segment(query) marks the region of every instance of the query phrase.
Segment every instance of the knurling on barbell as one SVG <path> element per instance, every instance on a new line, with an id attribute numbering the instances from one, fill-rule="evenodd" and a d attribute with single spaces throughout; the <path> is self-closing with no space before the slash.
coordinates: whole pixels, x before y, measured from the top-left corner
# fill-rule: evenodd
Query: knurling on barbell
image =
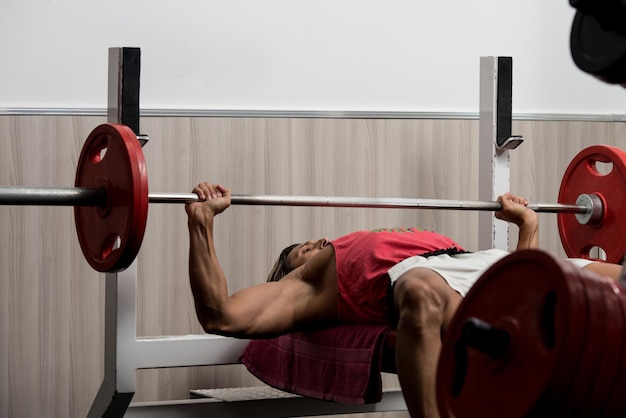
<path id="1" fill-rule="evenodd" d="M 141 245 L 147 221 L 148 203 L 186 203 L 200 201 L 194 193 L 149 193 L 145 159 L 134 131 L 124 125 L 106 124 L 96 127 L 88 137 L 79 156 L 74 188 L 0 187 L 0 205 L 42 205 L 75 206 L 75 222 L 80 245 L 86 260 L 96 271 L 113 272 L 127 268 L 136 257 Z M 596 246 L 605 250 L 608 262 L 619 262 L 626 249 L 626 216 L 616 216 L 626 205 L 623 191 L 626 190 L 626 153 L 618 148 L 600 145 L 582 150 L 572 162 L 562 181 L 558 203 L 529 204 L 529 208 L 539 212 L 559 213 L 559 230 L 566 253 L 571 257 L 590 258 L 590 249 Z M 233 195 L 230 202 L 234 205 L 260 205 L 371 208 L 403 208 L 499 211 L 502 207 L 499 202 L 426 199 L 314 196 Z M 613 166 L 611 173 L 600 175 L 593 164 L 598 161 L 611 162 Z"/>

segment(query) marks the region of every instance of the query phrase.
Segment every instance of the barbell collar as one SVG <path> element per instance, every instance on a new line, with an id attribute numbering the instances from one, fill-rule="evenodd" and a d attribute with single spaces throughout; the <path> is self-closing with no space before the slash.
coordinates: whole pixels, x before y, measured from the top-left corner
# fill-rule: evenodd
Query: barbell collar
<path id="1" fill-rule="evenodd" d="M 600 224 L 604 216 L 604 205 L 601 198 L 596 194 L 582 194 L 577 197 L 576 204 L 581 205 L 586 207 L 590 210 L 584 213 L 577 213 L 575 216 L 579 223 L 585 225 L 596 225 Z"/>

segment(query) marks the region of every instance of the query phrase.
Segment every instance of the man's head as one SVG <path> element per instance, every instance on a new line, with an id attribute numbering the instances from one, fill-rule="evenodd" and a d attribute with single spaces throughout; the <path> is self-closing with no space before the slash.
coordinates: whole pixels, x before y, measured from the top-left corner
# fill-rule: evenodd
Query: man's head
<path id="1" fill-rule="evenodd" d="M 278 281 L 287 274 L 294 269 L 287 262 L 288 256 L 292 250 L 300 244 L 292 244 L 282 250 L 278 258 L 269 274 L 267 278 L 267 282 L 273 282 Z"/>
<path id="2" fill-rule="evenodd" d="M 300 244 L 293 244 L 282 250 L 279 256 L 267 278 L 268 282 L 278 281 L 295 269 L 305 264 L 310 259 L 330 243 L 325 237 L 316 241 L 310 241 Z"/>

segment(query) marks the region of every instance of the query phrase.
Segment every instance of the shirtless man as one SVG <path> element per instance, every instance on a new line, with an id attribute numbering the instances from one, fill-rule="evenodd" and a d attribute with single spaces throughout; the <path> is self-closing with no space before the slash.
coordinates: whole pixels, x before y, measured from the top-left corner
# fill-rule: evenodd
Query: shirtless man
<path id="1" fill-rule="evenodd" d="M 283 270 L 284 277 L 243 289 L 231 295 L 228 290 L 227 281 L 217 258 L 213 235 L 214 217 L 230 206 L 231 191 L 226 187 L 205 182 L 192 190 L 204 201 L 186 204 L 190 239 L 189 275 L 197 316 L 204 330 L 208 333 L 244 338 L 270 337 L 291 332 L 353 322 L 370 323 L 391 322 L 397 326 L 397 343 L 396 356 L 398 376 L 410 414 L 414 417 L 438 417 L 435 383 L 438 357 L 441 349 L 442 336 L 467 290 L 486 268 L 507 253 L 497 250 L 469 254 L 452 240 L 430 231 L 413 228 L 358 232 L 332 241 L 322 239 L 297 245 L 286 251 L 276 270 Z M 498 198 L 504 208 L 495 216 L 519 226 L 518 249 L 538 247 L 538 221 L 536 213 L 525 206 L 529 203 L 520 197 L 507 194 Z M 618 279 L 622 267 L 618 265 L 575 260 L 579 266 Z M 458 268 L 448 269 L 450 263 L 474 271 L 458 273 Z M 475 266 L 477 260 L 492 259 L 482 266 Z M 371 256 L 381 246 L 381 255 Z"/>

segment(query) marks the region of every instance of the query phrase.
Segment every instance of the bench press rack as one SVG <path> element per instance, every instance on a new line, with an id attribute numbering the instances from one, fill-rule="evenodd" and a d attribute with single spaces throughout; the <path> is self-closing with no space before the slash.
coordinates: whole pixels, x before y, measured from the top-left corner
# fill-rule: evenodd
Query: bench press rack
<path id="1" fill-rule="evenodd" d="M 288 417 L 407 410 L 400 390 L 388 390 L 380 403 L 361 405 L 342 404 L 300 397 L 255 400 L 238 402 L 222 402 L 209 399 L 199 399 L 131 404 L 135 389 L 135 371 L 142 369 L 235 364 L 249 341 L 212 335 L 137 337 L 137 261 L 121 273 L 105 273 L 105 344 L 104 377 L 87 417 L 145 417 L 186 417 L 207 416 L 234 417 L 247 416 L 253 413 L 257 416 Z M 509 143 L 519 145 L 521 138 L 510 136 L 510 76 L 504 78 L 509 84 L 508 89 L 498 85 L 499 64 L 510 72 L 510 62 L 499 57 L 482 57 L 481 62 L 480 136 L 481 197 L 491 199 L 508 190 L 509 184 Z M 127 125 L 139 136 L 139 90 L 140 48 L 109 48 L 108 94 L 108 122 Z M 479 237 L 480 245 L 508 249 L 508 226 L 495 224 L 491 215 L 487 214 L 479 222 L 486 235 Z M 507 98 L 509 105 L 504 111 L 505 128 L 503 138 L 498 139 L 496 135 L 502 136 L 503 129 L 498 129 L 498 123 L 502 123 L 502 116 L 497 104 L 502 93 Z"/>

